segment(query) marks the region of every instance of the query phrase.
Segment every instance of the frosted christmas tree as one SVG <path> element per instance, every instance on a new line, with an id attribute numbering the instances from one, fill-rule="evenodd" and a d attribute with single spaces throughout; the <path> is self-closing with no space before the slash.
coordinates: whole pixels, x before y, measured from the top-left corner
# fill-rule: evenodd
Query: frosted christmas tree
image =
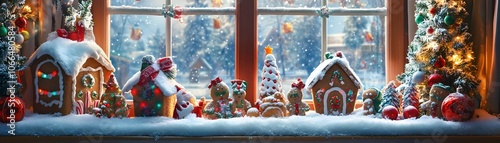
<path id="1" fill-rule="evenodd" d="M 385 118 L 388 118 L 393 120 L 397 119 L 398 114 L 400 113 L 401 101 L 399 97 L 398 96 L 398 92 L 396 91 L 396 87 L 394 81 L 391 81 L 390 83 L 383 88 L 383 94 L 382 101 L 380 105 L 380 111 Z"/>
<path id="2" fill-rule="evenodd" d="M 474 77 L 477 70 L 474 64 L 474 55 L 472 49 L 472 40 L 471 35 L 468 31 L 468 25 L 464 21 L 468 14 L 465 8 L 466 4 L 463 0 L 418 0 L 416 4 L 415 17 L 415 21 L 418 25 L 418 29 L 413 40 L 408 47 L 408 51 L 407 58 L 409 62 L 405 66 L 405 72 L 398 76 L 398 80 L 408 85 L 415 83 L 423 101 L 429 100 L 429 92 L 433 84 L 440 83 L 450 86 L 453 91 L 459 86 L 462 86 L 465 94 L 477 97 L 476 102 L 480 101 L 480 96 L 478 96 L 477 87 L 480 81 Z"/>
<path id="3" fill-rule="evenodd" d="M 273 48 L 269 47 L 268 45 L 265 49 L 266 55 L 263 68 L 262 67 L 262 72 L 261 76 L 262 78 L 260 86 L 259 99 L 261 100 L 266 97 L 271 96 L 278 92 L 282 94 L 282 88 L 280 74 L 277 66 L 276 59 L 272 52 Z"/>

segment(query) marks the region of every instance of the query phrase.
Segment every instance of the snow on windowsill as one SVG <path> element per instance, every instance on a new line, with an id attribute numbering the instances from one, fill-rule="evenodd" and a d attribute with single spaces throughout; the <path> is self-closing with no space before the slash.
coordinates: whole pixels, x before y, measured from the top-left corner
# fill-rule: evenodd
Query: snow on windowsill
<path id="1" fill-rule="evenodd" d="M 118 119 L 100 119 L 90 115 L 70 115 L 58 117 L 51 115 L 29 114 L 21 121 L 16 123 L 15 131 L 16 135 L 55 136 L 85 136 L 89 135 L 120 136 L 358 136 L 375 135 L 375 136 L 422 135 L 500 135 L 500 121 L 497 117 L 490 115 L 483 110 L 476 110 L 476 114 L 480 117 L 468 122 L 454 122 L 437 119 L 426 116 L 416 119 L 411 119 L 394 121 L 359 115 L 359 110 L 355 115 L 343 116 L 327 116 L 318 114 L 314 112 L 308 112 L 306 117 L 295 116 L 284 118 L 236 118 L 230 119 L 208 120 L 200 118 L 195 118 L 194 114 L 189 115 L 186 119 L 179 120 L 163 117 L 142 117 Z M 10 128 L 4 123 L 0 127 L 0 135 L 5 136 Z"/>

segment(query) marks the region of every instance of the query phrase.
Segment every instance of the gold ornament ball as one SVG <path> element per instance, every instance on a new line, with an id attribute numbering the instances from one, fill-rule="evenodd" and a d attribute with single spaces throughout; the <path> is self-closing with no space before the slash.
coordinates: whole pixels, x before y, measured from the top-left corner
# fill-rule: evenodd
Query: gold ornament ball
<path id="1" fill-rule="evenodd" d="M 24 30 L 21 32 L 21 33 L 24 38 L 25 41 L 29 39 L 30 37 L 30 35 L 28 31 Z"/>

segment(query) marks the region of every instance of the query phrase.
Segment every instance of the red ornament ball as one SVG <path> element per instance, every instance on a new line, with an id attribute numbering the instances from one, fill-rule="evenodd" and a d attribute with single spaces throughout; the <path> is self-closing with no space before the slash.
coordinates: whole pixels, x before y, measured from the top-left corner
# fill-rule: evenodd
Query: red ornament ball
<path id="1" fill-rule="evenodd" d="M 458 93 L 453 93 L 447 96 L 443 101 L 441 107 L 441 111 L 445 120 L 452 121 L 466 121 L 470 120 L 473 116 L 475 109 L 475 104 L 472 99 L 467 96 L 457 92 Z"/>
<path id="2" fill-rule="evenodd" d="M 429 11 L 430 14 L 435 15 L 437 13 L 437 9 L 434 7 L 432 7 Z"/>
<path id="3" fill-rule="evenodd" d="M 435 74 L 431 74 L 428 79 L 428 85 L 431 86 L 437 83 L 439 83 L 443 81 L 444 79 L 440 74 L 434 73 Z"/>
<path id="4" fill-rule="evenodd" d="M 392 106 L 387 106 L 383 108 L 382 112 L 382 116 L 387 119 L 396 120 L 397 120 L 398 114 L 399 113 L 396 107 Z"/>
<path id="5" fill-rule="evenodd" d="M 27 24 L 27 22 L 26 18 L 22 17 L 18 17 L 20 18 L 16 19 L 15 24 L 16 26 L 23 29 L 26 28 Z"/>
<path id="6" fill-rule="evenodd" d="M 76 32 L 71 32 L 70 34 L 69 32 L 68 39 L 75 41 L 77 41 L 79 36 L 78 35 Z"/>
<path id="7" fill-rule="evenodd" d="M 21 121 L 24 118 L 25 112 L 24 102 L 19 98 L 18 97 L 12 98 L 8 97 L 4 97 L 0 99 L 0 109 L 1 113 L 0 114 L 0 118 L 1 122 L 6 123 L 12 122 L 16 121 L 15 122 Z M 10 104 L 10 108 L 9 106 Z"/>
<path id="8" fill-rule="evenodd" d="M 420 115 L 419 111 L 413 106 L 408 106 L 404 108 L 403 113 L 404 118 L 406 119 L 416 117 L 417 119 Z"/>
<path id="9" fill-rule="evenodd" d="M 446 62 L 444 58 L 440 56 L 439 56 L 434 63 L 434 67 L 436 68 L 440 68 L 444 67 Z"/>
<path id="10" fill-rule="evenodd" d="M 434 30 L 430 25 L 427 30 L 427 34 L 431 34 L 435 31 Z"/>

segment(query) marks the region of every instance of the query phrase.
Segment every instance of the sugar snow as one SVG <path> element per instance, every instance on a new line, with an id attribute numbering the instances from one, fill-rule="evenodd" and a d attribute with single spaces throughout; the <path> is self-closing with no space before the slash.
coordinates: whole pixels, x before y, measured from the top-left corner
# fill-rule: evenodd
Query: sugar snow
<path id="1" fill-rule="evenodd" d="M 89 135 L 122 136 L 232 136 L 328 136 L 375 135 L 435 135 L 439 133 L 443 135 L 500 135 L 500 120 L 496 117 L 490 115 L 483 110 L 475 110 L 479 117 L 467 122 L 453 122 L 424 116 L 420 118 L 394 121 L 356 114 L 345 116 L 327 116 L 318 114 L 312 111 L 306 113 L 306 116 L 296 116 L 281 118 L 239 118 L 212 120 L 208 120 L 200 118 L 196 118 L 194 114 L 188 115 L 186 119 L 176 120 L 164 117 L 148 117 L 100 119 L 90 115 L 77 115 L 71 114 L 66 116 L 56 117 L 52 115 L 45 115 L 35 114 L 27 115 L 22 121 L 16 122 L 15 135 L 59 136 L 70 135 L 84 136 Z M 0 135 L 8 135 L 7 131 L 11 129 L 5 124 L 0 126 Z"/>
<path id="2" fill-rule="evenodd" d="M 80 42 L 70 40 L 64 38 L 58 37 L 44 43 L 34 52 L 24 66 L 29 66 L 34 60 L 39 58 L 44 55 L 49 55 L 53 57 L 55 61 L 60 64 L 65 73 L 70 76 L 74 77 L 78 74 L 79 70 L 87 60 L 88 58 L 92 58 L 101 64 L 107 69 L 113 71 L 115 70 L 110 61 L 107 57 L 103 50 L 93 41 L 87 40 Z"/>

